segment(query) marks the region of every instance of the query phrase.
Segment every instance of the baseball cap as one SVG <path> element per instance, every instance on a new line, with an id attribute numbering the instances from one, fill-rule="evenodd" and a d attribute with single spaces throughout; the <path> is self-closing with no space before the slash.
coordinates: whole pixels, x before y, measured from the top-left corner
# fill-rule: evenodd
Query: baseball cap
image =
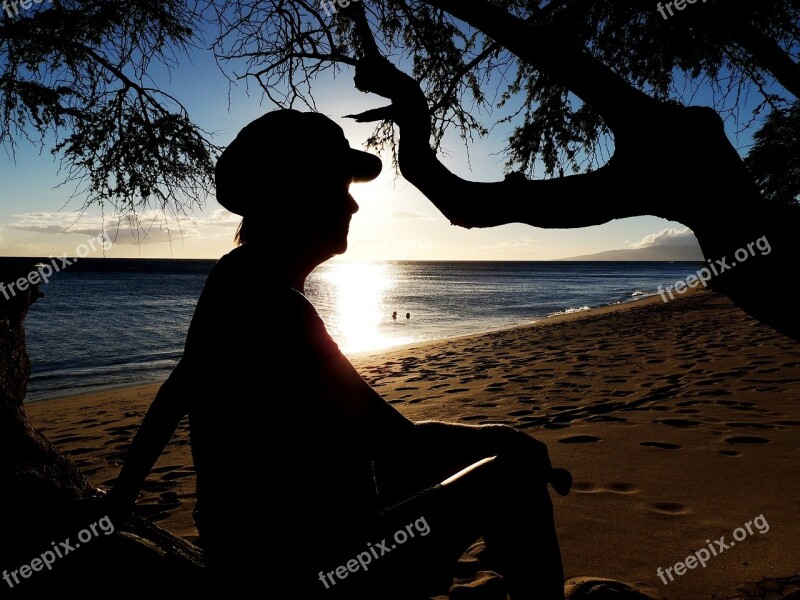
<path id="1" fill-rule="evenodd" d="M 351 148 L 341 127 L 324 114 L 279 108 L 264 115 L 245 126 L 218 159 L 215 170 L 216 196 L 219 203 L 229 211 L 242 216 L 257 213 L 264 203 L 263 198 L 278 181 L 292 179 L 307 183 L 323 180 L 327 176 L 348 176 L 355 182 L 366 182 L 375 179 L 382 171 L 382 162 L 377 156 Z"/>

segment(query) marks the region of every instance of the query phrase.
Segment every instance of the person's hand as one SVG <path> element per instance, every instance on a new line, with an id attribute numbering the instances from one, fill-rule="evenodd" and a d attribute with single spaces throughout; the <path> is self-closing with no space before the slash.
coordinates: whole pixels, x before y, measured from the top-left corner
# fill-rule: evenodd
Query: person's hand
<path id="1" fill-rule="evenodd" d="M 553 469 L 546 444 L 523 432 L 507 425 L 493 425 L 489 427 L 498 438 L 503 446 L 513 448 L 513 456 L 520 456 L 526 469 L 533 469 L 535 476 L 541 478 L 550 483 L 558 494 L 564 496 L 568 494 L 572 485 L 572 476 L 566 469 Z"/>
<path id="2" fill-rule="evenodd" d="M 497 454 L 504 454 L 507 449 L 511 456 L 520 457 L 528 469 L 533 468 L 534 472 L 543 476 L 547 476 L 552 468 L 546 444 L 536 439 L 524 432 L 507 425 L 486 425 L 485 428 L 493 438 L 493 444 L 496 449 Z"/>

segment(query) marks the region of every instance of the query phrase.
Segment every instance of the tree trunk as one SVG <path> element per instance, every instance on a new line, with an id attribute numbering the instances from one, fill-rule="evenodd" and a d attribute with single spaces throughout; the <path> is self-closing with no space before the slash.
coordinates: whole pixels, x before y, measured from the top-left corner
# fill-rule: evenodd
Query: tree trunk
<path id="1" fill-rule="evenodd" d="M 42 294 L 34 287 L 7 299 L 0 295 L 0 490 L 0 511 L 2 538 L 0 542 L 0 576 L 8 572 L 9 578 L 0 582 L 0 587 L 23 588 L 22 593 L 98 590 L 112 591 L 122 586 L 126 593 L 141 593 L 169 587 L 186 592 L 199 588 L 202 572 L 200 554 L 197 548 L 138 518 L 131 518 L 123 523 L 114 523 L 115 534 L 100 535 L 90 543 L 65 554 L 46 569 L 39 563 L 40 571 L 27 572 L 28 578 L 14 572 L 55 548 L 62 548 L 60 542 L 71 538 L 70 545 L 75 545 L 78 533 L 105 516 L 103 502 L 92 498 L 93 490 L 78 468 L 31 425 L 22 405 L 31 368 L 25 345 L 24 319 L 29 308 Z M 0 281 L 7 283 L 27 274 L 5 270 L 0 271 Z"/>

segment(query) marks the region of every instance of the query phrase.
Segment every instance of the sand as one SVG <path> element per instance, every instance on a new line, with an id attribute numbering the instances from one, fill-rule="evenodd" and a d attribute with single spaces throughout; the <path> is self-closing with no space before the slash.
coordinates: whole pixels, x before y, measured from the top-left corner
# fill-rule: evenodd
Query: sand
<path id="1" fill-rule="evenodd" d="M 718 295 L 704 291 L 664 304 L 658 296 L 632 304 L 554 318 L 539 324 L 353 357 L 353 362 L 368 382 L 413 421 L 433 419 L 467 423 L 507 423 L 548 443 L 554 465 L 570 469 L 576 482 L 569 496 L 553 498 L 567 577 L 592 576 L 624 581 L 657 598 L 779 598 L 800 588 L 800 345 L 758 323 Z M 78 462 L 95 485 L 109 485 L 119 470 L 126 448 L 158 386 L 153 385 L 105 391 L 26 405 L 32 420 L 57 446 Z M 196 540 L 191 514 L 194 502 L 194 479 L 186 421 L 146 482 L 138 510 L 177 535 Z M 492 573 L 475 571 L 476 561 L 465 559 L 462 586 L 477 587 L 482 598 L 503 597 Z M 678 576 L 674 564 L 716 543 L 722 535 L 727 549 Z M 671 567 L 673 580 L 664 585 L 656 572 Z"/>

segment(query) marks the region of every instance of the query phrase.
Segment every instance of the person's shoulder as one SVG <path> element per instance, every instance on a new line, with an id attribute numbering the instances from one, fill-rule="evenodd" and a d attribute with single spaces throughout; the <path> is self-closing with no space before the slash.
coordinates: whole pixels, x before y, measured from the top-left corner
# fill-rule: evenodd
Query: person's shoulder
<path id="1" fill-rule="evenodd" d="M 235 248 L 218 259 L 215 264 L 214 269 L 220 270 L 240 268 L 244 268 L 255 260 L 254 252 L 245 245 Z"/>
<path id="2" fill-rule="evenodd" d="M 209 280 L 218 284 L 235 285 L 251 282 L 262 273 L 266 268 L 263 261 L 250 249 L 245 246 L 239 246 L 219 258 L 210 271 Z"/>
<path id="3" fill-rule="evenodd" d="M 283 287 L 275 291 L 278 296 L 279 300 L 295 314 L 315 318 L 320 318 L 314 306 L 304 294 L 290 287 Z"/>

